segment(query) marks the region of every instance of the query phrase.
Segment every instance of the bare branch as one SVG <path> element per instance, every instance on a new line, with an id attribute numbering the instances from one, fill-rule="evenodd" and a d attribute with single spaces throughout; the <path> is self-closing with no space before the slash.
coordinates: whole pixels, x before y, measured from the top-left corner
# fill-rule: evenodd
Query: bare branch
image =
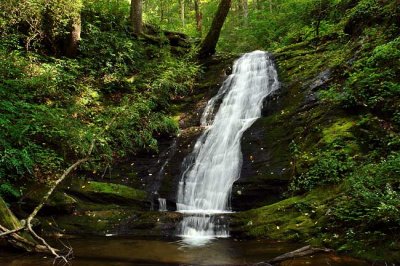
<path id="1" fill-rule="evenodd" d="M 25 227 L 21 227 L 11 230 L 6 229 L 6 230 L 5 232 L 1 227 L 2 231 L 4 231 L 3 233 L 0 233 L 0 238 L 3 237 L 4 237 L 10 234 L 16 233 L 26 228 Z"/>

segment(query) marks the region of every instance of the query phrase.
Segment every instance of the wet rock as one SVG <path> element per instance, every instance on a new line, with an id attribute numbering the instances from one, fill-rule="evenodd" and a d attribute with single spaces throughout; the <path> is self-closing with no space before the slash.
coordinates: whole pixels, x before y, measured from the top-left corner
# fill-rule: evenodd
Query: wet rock
<path id="1" fill-rule="evenodd" d="M 75 198 L 60 190 L 55 190 L 48 200 L 46 202 L 40 212 L 41 215 L 54 214 L 69 214 L 73 213 L 77 206 L 77 202 Z M 46 195 L 50 188 L 44 185 L 35 185 L 34 187 L 30 188 L 26 194 L 22 197 L 18 204 L 16 209 L 18 213 L 28 213 L 32 212 L 35 207 L 40 204 L 44 196 Z"/>
<path id="2" fill-rule="evenodd" d="M 174 212 L 156 212 L 142 212 L 138 213 L 123 221 L 116 229 L 116 234 L 121 235 L 149 236 L 174 236 L 176 231 L 176 227 L 179 223 L 182 218 L 182 214 Z"/>
<path id="3" fill-rule="evenodd" d="M 291 176 L 291 156 L 289 148 L 293 133 L 290 129 L 297 123 L 290 124 L 290 119 L 289 112 L 285 112 L 301 95 L 296 96 L 287 93 L 287 86 L 284 85 L 279 92 L 266 98 L 263 109 L 262 117 L 255 122 L 244 134 L 242 140 L 242 146 L 243 162 L 240 179 L 234 183 L 232 197 L 232 209 L 236 211 L 246 210 L 273 203 L 282 199 L 282 194 L 286 191 L 288 182 Z M 237 191 L 241 191 L 240 195 Z"/>
<path id="4" fill-rule="evenodd" d="M 87 235 L 97 235 L 102 236 L 110 234 L 115 234 L 116 229 L 122 221 L 135 214 L 135 211 L 129 208 L 111 204 L 97 204 L 97 205 L 85 203 L 81 205 L 75 213 L 71 215 L 65 215 L 53 217 L 41 217 L 42 228 L 49 234 Z"/>
<path id="5" fill-rule="evenodd" d="M 310 87 L 311 91 L 315 91 L 322 88 L 330 81 L 331 81 L 332 71 L 331 69 L 327 69 L 318 74 L 318 76 L 311 82 Z"/>
<path id="6" fill-rule="evenodd" d="M 74 208 L 72 213 L 64 212 L 51 213 L 49 212 L 41 213 L 41 225 L 45 232 L 52 234 L 63 234 L 102 235 L 113 234 L 120 223 L 139 212 L 149 210 L 150 205 L 147 199 L 147 193 L 143 190 L 136 189 L 121 184 L 93 181 L 76 178 L 72 178 L 65 181 L 60 189 L 56 194 L 62 194 L 74 199 Z"/>

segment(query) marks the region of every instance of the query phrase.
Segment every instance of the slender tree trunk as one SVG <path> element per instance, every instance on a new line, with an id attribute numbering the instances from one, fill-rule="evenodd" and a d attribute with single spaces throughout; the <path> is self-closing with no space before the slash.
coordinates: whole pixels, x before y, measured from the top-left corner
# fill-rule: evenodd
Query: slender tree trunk
<path id="1" fill-rule="evenodd" d="M 220 34 L 222 28 L 229 11 L 231 4 L 231 0 L 221 0 L 214 18 L 210 29 L 206 37 L 202 43 L 200 48 L 199 55 L 198 53 L 199 58 L 204 58 L 209 56 L 215 53 L 216 47 Z"/>
<path id="2" fill-rule="evenodd" d="M 185 1 L 183 0 L 179 0 L 180 4 L 180 16 L 183 28 L 184 26 L 185 28 Z"/>
<path id="3" fill-rule="evenodd" d="M 78 53 L 79 43 L 81 39 L 81 17 L 80 13 L 77 17 L 72 20 L 71 26 L 71 30 L 67 46 L 66 52 L 66 56 L 72 58 L 76 57 Z"/>
<path id="4" fill-rule="evenodd" d="M 196 19 L 196 28 L 198 32 L 200 37 L 202 36 L 202 19 L 203 15 L 201 11 L 200 2 L 200 0 L 194 0 L 195 13 Z"/>
<path id="5" fill-rule="evenodd" d="M 274 12 L 273 11 L 273 0 L 269 0 L 269 5 L 270 13 Z"/>
<path id="6" fill-rule="evenodd" d="M 248 21 L 248 0 L 241 0 L 242 2 L 242 8 L 244 20 L 245 25 L 247 25 Z"/>
<path id="7" fill-rule="evenodd" d="M 140 35 L 141 34 L 143 29 L 142 14 L 142 0 L 131 0 L 130 18 L 133 29 L 133 31 L 136 35 Z"/>
<path id="8" fill-rule="evenodd" d="M 242 20 L 242 12 L 243 8 L 242 4 L 242 0 L 236 0 L 238 1 L 233 2 L 232 7 L 232 11 L 235 11 L 235 16 L 234 14 L 235 22 L 236 26 L 240 27 Z M 236 6 L 235 7 L 235 2 L 236 2 Z"/>
<path id="9" fill-rule="evenodd" d="M 160 22 L 163 22 L 164 18 L 164 0 L 160 0 Z"/>
<path id="10" fill-rule="evenodd" d="M 257 10 L 259 5 L 258 4 L 258 0 L 253 0 L 253 7 L 256 11 Z"/>

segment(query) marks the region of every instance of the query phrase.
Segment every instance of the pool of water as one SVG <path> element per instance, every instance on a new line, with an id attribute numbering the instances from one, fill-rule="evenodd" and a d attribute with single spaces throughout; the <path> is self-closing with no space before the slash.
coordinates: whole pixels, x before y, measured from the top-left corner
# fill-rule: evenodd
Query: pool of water
<path id="1" fill-rule="evenodd" d="M 67 239 L 61 240 L 66 244 L 71 246 L 74 251 L 74 258 L 71 262 L 71 265 L 78 266 L 89 266 L 112 265 L 118 266 L 133 265 L 253 265 L 257 263 L 263 262 L 282 254 L 300 247 L 298 244 L 260 240 L 248 240 L 238 241 L 234 239 L 219 239 L 205 245 L 196 247 L 187 246 L 179 240 L 173 239 L 147 239 L 112 237 L 100 237 L 94 238 L 79 238 Z M 347 265 L 362 266 L 371 264 L 345 256 L 339 256 L 332 254 L 323 254 L 304 258 L 288 261 L 280 265 L 333 265 L 342 266 Z M 0 265 L 5 266 L 26 266 L 53 265 L 52 257 L 15 253 L 8 251 L 0 250 Z"/>

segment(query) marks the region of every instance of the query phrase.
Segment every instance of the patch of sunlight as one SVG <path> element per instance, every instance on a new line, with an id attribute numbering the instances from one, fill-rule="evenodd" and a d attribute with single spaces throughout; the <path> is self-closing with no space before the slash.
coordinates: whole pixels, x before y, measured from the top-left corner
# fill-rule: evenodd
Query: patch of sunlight
<path id="1" fill-rule="evenodd" d="M 341 138 L 349 138 L 353 137 L 353 136 L 352 132 L 348 131 L 355 125 L 355 122 L 349 118 L 341 118 L 330 126 L 330 127 L 323 129 L 322 134 L 323 132 L 323 139 L 325 143 L 329 144 L 335 141 L 336 139 Z"/>

